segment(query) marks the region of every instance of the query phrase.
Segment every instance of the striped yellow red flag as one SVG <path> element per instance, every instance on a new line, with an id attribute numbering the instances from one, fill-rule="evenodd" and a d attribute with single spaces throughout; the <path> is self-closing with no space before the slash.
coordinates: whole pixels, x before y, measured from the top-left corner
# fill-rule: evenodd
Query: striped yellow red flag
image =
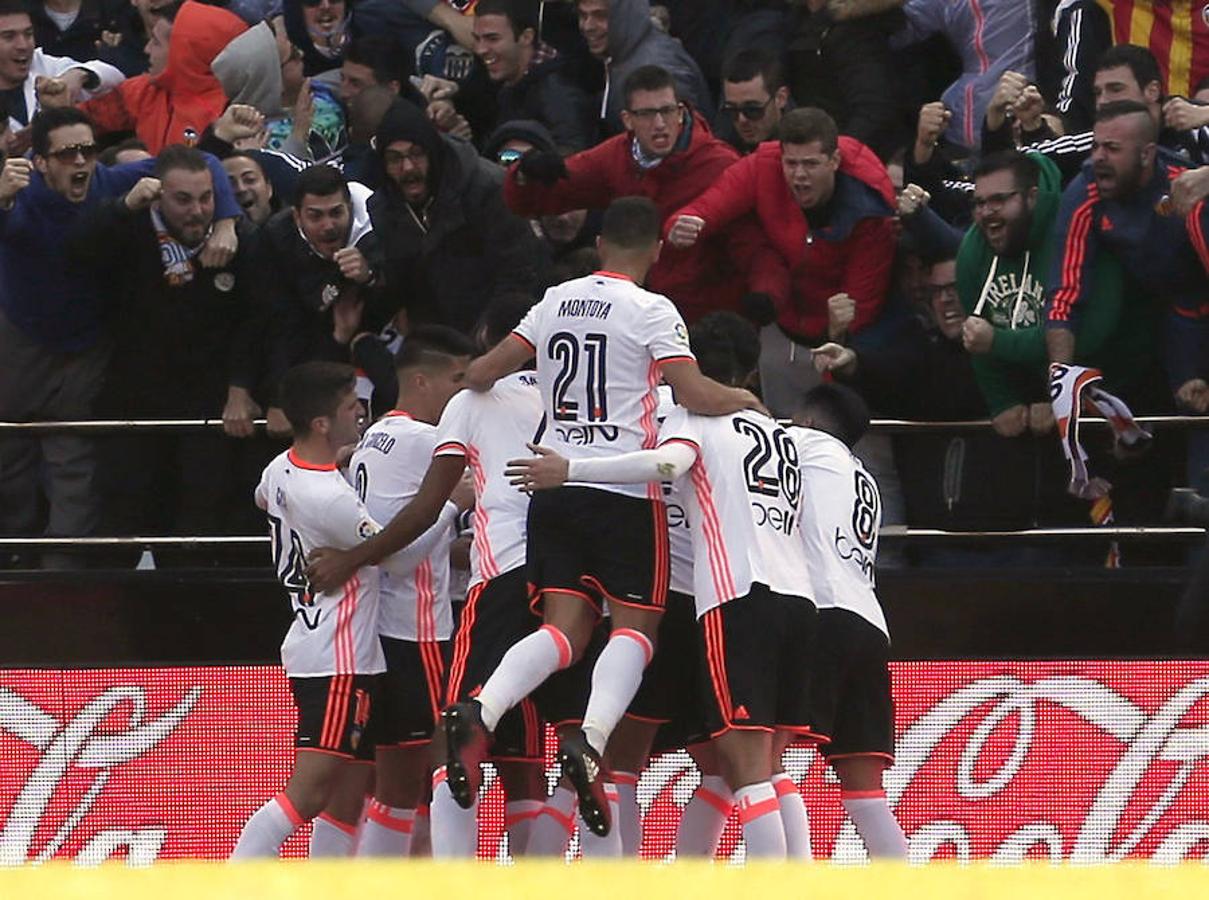
<path id="1" fill-rule="evenodd" d="M 1129 43 L 1149 48 L 1155 56 L 1166 81 L 1165 88 L 1168 94 L 1190 96 L 1201 79 L 1209 75 L 1209 2 L 1205 0 L 1096 0 L 1110 18 L 1114 43 Z"/>

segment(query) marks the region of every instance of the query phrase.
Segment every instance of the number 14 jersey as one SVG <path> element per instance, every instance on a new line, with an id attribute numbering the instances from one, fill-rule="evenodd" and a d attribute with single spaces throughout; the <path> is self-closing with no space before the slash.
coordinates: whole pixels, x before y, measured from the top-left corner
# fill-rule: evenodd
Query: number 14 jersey
<path id="1" fill-rule="evenodd" d="M 660 443 L 683 443 L 695 449 L 697 459 L 680 484 L 692 531 L 694 591 L 698 618 L 720 604 L 748 595 L 753 583 L 763 584 L 776 593 L 810 599 L 813 595 L 808 559 L 798 520 L 802 483 L 797 448 L 791 436 L 772 419 L 753 411 L 717 417 L 695 415 L 677 406 L 666 418 L 660 431 Z"/>
<path id="2" fill-rule="evenodd" d="M 318 466 L 299 459 L 291 449 L 278 455 L 265 469 L 255 492 L 256 504 L 266 511 L 271 527 L 272 552 L 275 571 L 290 597 L 294 620 L 281 647 L 282 663 L 288 677 L 312 677 L 351 674 L 375 674 L 385 671 L 385 662 L 378 636 L 378 569 L 363 567 L 339 590 L 331 593 L 312 593 L 304 574 L 307 553 L 317 548 L 350 549 L 380 529 L 335 465 Z"/>
<path id="3" fill-rule="evenodd" d="M 513 333 L 534 349 L 545 414 L 545 429 L 538 442 L 552 447 L 567 459 L 592 459 L 656 447 L 658 437 L 657 412 L 661 362 L 692 359 L 687 330 L 679 313 L 667 297 L 644 290 L 622 275 L 602 271 L 549 288 Z M 594 484 L 585 486 L 640 497 L 655 496 L 646 485 Z"/>

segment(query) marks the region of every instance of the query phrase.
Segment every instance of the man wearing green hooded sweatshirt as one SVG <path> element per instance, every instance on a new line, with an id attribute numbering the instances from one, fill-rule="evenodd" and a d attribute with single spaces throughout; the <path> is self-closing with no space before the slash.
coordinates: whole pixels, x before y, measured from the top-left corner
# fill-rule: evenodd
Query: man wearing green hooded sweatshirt
<path id="1" fill-rule="evenodd" d="M 957 256 L 957 290 L 967 318 L 963 325 L 963 341 L 998 434 L 1013 438 L 1030 430 L 1039 435 L 1052 430 L 1054 424 L 1048 389 L 1048 362 L 1044 331 L 1045 286 L 1055 248 L 1062 245 L 1051 233 L 1061 197 L 1061 175 L 1054 163 L 1040 154 L 1006 150 L 985 157 L 975 169 L 974 223 L 963 239 Z M 1094 312 L 1081 322 L 1077 351 L 1080 363 L 1103 369 L 1106 379 L 1124 386 L 1149 369 L 1145 361 L 1153 358 L 1154 330 L 1147 304 L 1128 304 L 1121 267 L 1106 253 L 1097 260 Z"/>

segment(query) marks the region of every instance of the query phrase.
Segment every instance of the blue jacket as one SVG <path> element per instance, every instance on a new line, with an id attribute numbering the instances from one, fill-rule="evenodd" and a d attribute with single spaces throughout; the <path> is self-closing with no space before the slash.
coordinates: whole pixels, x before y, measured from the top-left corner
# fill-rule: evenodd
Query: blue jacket
<path id="1" fill-rule="evenodd" d="M 1202 201 L 1186 219 L 1169 212 L 1170 184 L 1189 164 L 1160 146 L 1150 182 L 1129 198 L 1111 200 L 1100 198 L 1089 160 L 1063 193 L 1053 235 L 1061 250 L 1053 256 L 1048 288 L 1047 327 L 1078 330 L 1081 317 L 1100 315 L 1092 292 L 1096 254 L 1105 249 L 1119 260 L 1127 276 L 1167 308 L 1165 364 L 1172 388 L 1209 373 L 1209 253 L 1204 236 L 1209 233 L 1209 215 Z"/>
<path id="2" fill-rule="evenodd" d="M 0 308 L 9 321 L 32 339 L 54 352 L 77 353 L 94 345 L 102 335 L 107 305 L 87 276 L 68 267 L 64 246 L 68 233 L 86 211 L 106 199 L 122 196 L 143 177 L 153 175 L 155 160 L 151 159 L 110 167 L 97 164 L 85 201 L 76 205 L 49 188 L 40 173 L 33 171 L 29 186 L 17 193 L 12 209 L 0 212 Z M 215 184 L 215 219 L 238 218 L 244 214 L 235 199 L 224 169 L 216 159 L 206 156 Z"/>

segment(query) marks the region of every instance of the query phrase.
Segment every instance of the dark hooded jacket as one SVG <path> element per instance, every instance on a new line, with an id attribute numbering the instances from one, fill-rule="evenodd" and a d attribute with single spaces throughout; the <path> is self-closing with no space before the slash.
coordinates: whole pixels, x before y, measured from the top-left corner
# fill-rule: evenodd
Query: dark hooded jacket
<path id="1" fill-rule="evenodd" d="M 500 85 L 496 95 L 495 128 L 516 120 L 533 120 L 541 123 L 550 131 L 558 148 L 563 152 L 577 152 L 595 144 L 597 133 L 596 108 L 587 92 L 565 72 L 565 58 L 556 54 L 535 62 L 515 85 Z"/>
<path id="2" fill-rule="evenodd" d="M 422 209 L 412 209 L 393 180 L 383 176 L 382 187 L 369 201 L 369 213 L 385 254 L 387 279 L 391 292 L 406 306 L 413 321 L 438 322 L 469 333 L 482 311 L 496 295 L 510 291 L 533 292 L 539 285 L 542 254 L 540 243 L 527 222 L 509 211 L 502 197 L 503 170 L 495 164 L 479 157 L 470 142 L 438 134 L 419 108 L 400 100 L 387 112 L 374 138 L 380 159 L 392 143 L 402 140 L 423 146 L 429 158 L 429 200 Z"/>

